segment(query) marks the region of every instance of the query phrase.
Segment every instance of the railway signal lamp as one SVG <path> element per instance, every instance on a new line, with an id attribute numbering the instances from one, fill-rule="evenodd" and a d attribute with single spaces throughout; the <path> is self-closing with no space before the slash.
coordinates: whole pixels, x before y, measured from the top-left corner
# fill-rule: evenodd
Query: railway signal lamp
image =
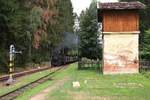
<path id="1" fill-rule="evenodd" d="M 13 77 L 14 67 L 15 54 L 22 54 L 22 51 L 17 52 L 19 51 L 15 51 L 15 48 L 13 44 L 11 46 L 10 44 L 9 57 L 9 78 L 6 83 L 6 85 L 9 85 L 13 83 L 14 81 Z"/>

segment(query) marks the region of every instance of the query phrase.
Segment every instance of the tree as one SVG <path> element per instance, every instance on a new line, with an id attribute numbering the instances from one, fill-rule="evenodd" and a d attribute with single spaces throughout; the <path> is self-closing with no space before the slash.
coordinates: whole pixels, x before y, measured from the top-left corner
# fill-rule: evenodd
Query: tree
<path id="1" fill-rule="evenodd" d="M 144 44 L 143 48 L 144 47 L 142 51 L 141 52 L 141 58 L 144 60 L 149 60 L 150 58 L 150 40 L 149 42 L 150 36 L 150 29 L 146 31 L 144 37 L 143 41 L 144 41 L 143 45 Z"/>
<path id="2" fill-rule="evenodd" d="M 39 0 L 41 1 L 33 2 L 32 6 L 31 15 L 30 20 L 31 18 L 31 25 L 30 23 L 31 28 L 29 29 L 33 30 L 30 32 L 33 33 L 33 52 L 38 56 L 33 56 L 32 59 L 37 62 L 36 60 L 40 60 L 41 62 L 40 57 L 44 60 L 48 60 L 52 54 L 53 48 L 54 48 L 59 45 L 62 40 L 63 40 L 62 33 L 67 32 L 73 32 L 73 14 L 72 5 L 70 0 Z"/>
<path id="3" fill-rule="evenodd" d="M 0 65 L 4 67 L 2 68 L 7 68 L 8 60 L 9 46 L 10 44 L 14 44 L 19 49 L 26 49 L 27 47 L 28 39 L 24 37 L 26 37 L 27 36 L 26 31 L 28 23 L 27 19 L 28 12 L 27 8 L 23 5 L 24 1 L 14 0 L 1 0 L 0 3 L 0 35 L 1 35 L 0 40 L 0 54 L 1 58 Z M 19 63 L 22 60 L 18 60 Z"/>
<path id="4" fill-rule="evenodd" d="M 96 3 L 97 2 L 93 1 L 88 9 L 85 10 L 87 11 L 83 11 L 80 16 L 80 35 L 79 33 L 80 39 L 80 47 L 81 55 L 82 57 L 86 57 L 91 59 L 95 59 L 99 58 L 99 59 L 101 58 L 101 54 L 100 45 L 99 47 L 97 41 L 99 33 L 98 32 L 97 12 L 96 8 L 97 9 Z"/>
<path id="5" fill-rule="evenodd" d="M 73 32 L 73 11 L 72 7 L 71 0 L 0 0 L 0 36 L 0 64 L 0 68 L 7 68 L 9 57 L 8 59 L 9 53 L 9 48 L 10 44 L 14 44 L 15 46 L 18 50 L 22 50 L 23 54 L 16 59 L 17 62 L 19 66 L 20 66 L 29 62 L 35 62 L 35 63 L 43 61 L 49 61 L 50 55 L 50 50 L 55 46 L 56 46 L 63 40 L 62 33 L 67 32 Z"/>

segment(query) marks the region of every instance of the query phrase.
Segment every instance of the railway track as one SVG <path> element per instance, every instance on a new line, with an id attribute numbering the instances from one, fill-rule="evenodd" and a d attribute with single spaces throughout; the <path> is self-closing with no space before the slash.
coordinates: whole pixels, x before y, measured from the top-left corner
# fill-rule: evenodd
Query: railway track
<path id="1" fill-rule="evenodd" d="M 16 98 L 17 98 L 17 95 L 18 97 L 21 93 L 30 88 L 30 89 L 35 87 L 38 86 L 38 85 L 43 83 L 49 80 L 51 80 L 52 76 L 51 75 L 57 72 L 66 68 L 68 66 L 64 65 L 66 66 L 63 66 L 53 69 L 53 71 L 47 75 L 44 76 L 30 83 L 25 85 L 10 92 L 0 96 L 0 100 L 12 100 Z"/>
<path id="2" fill-rule="evenodd" d="M 34 73 L 46 70 L 50 69 L 50 67 L 42 67 L 44 68 L 35 69 L 31 69 L 33 70 L 26 71 L 15 73 L 13 74 L 13 78 L 17 78 L 20 77 Z M 0 77 L 0 82 L 4 82 L 4 81 L 8 80 L 9 76 L 10 75 L 7 75 Z"/>

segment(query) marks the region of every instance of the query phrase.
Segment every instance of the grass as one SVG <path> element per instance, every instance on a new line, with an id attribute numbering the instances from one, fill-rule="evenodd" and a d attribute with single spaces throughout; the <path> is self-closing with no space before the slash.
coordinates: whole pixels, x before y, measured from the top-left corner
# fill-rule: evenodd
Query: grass
<path id="1" fill-rule="evenodd" d="M 102 75 L 102 73 L 96 70 L 77 70 L 77 64 L 72 64 L 70 67 L 65 70 L 55 74 L 52 80 L 40 85 L 33 89 L 31 89 L 27 91 L 17 98 L 17 100 L 27 100 L 32 96 L 45 89 L 45 88 L 54 86 L 61 80 L 67 77 L 68 77 L 68 80 L 65 81 L 64 84 L 57 86 L 45 96 L 45 99 L 48 100 L 95 100 L 105 100 L 149 100 L 150 96 L 150 78 L 145 77 L 145 74 L 141 74 L 121 75 Z M 80 87 L 78 88 L 74 88 L 71 83 L 75 81 L 79 81 L 80 83 Z"/>
<path id="2" fill-rule="evenodd" d="M 29 75 L 27 75 L 23 77 L 19 78 L 17 80 L 16 79 L 14 84 L 9 86 L 5 86 L 5 84 L 3 83 L 0 84 L 0 95 L 2 95 L 9 92 L 14 90 L 29 83 L 34 81 L 40 78 L 41 77 L 45 76 L 45 75 L 49 74 L 50 70 L 46 70 L 46 71 L 39 72 Z"/>
<path id="3" fill-rule="evenodd" d="M 52 80 L 50 80 L 32 89 L 29 89 L 29 90 L 25 92 L 17 98 L 15 99 L 18 100 L 29 100 L 29 98 L 35 95 L 44 89 L 55 84 L 55 82 L 56 82 L 60 79 L 61 79 L 66 76 L 70 74 L 68 73 L 72 71 L 72 68 L 75 68 L 74 65 L 75 67 L 75 64 L 71 64 L 73 65 L 69 65 L 71 66 L 65 70 L 61 71 L 57 71 L 59 72 L 52 74 L 54 75 L 50 77 L 53 77 Z"/>

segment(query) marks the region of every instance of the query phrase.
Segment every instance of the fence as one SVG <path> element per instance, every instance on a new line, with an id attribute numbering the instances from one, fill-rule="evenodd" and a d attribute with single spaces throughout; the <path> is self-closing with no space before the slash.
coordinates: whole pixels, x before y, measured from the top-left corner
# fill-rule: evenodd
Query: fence
<path id="1" fill-rule="evenodd" d="M 143 60 L 139 62 L 141 70 L 142 69 L 150 69 L 150 61 L 147 61 Z"/>
<path id="2" fill-rule="evenodd" d="M 101 65 L 101 61 L 91 61 L 93 60 L 89 61 L 83 60 L 84 61 L 80 60 L 79 59 L 78 66 L 79 69 L 85 68 L 89 68 L 100 67 Z M 150 61 L 142 60 L 140 62 L 139 60 L 140 69 L 150 69 Z"/>
<path id="3" fill-rule="evenodd" d="M 92 69 L 99 68 L 101 66 L 101 62 L 97 60 L 98 61 L 92 60 L 88 61 L 84 60 L 79 60 L 78 63 L 78 69 L 90 69 L 88 68 Z"/>

